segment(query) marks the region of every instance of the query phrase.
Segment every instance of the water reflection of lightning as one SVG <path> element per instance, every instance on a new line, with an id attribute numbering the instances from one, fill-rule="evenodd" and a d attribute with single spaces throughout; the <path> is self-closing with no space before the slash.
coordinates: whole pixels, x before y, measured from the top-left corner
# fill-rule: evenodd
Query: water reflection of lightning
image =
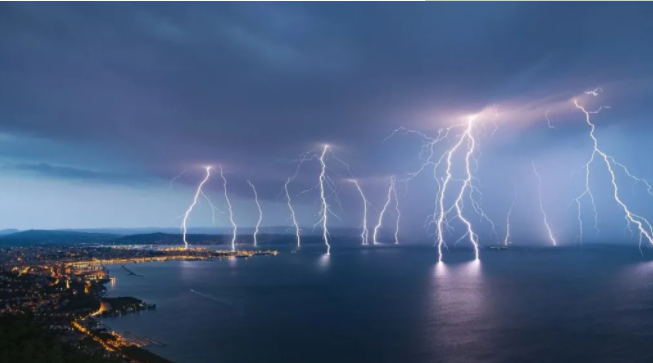
<path id="1" fill-rule="evenodd" d="M 515 195 L 510 206 L 506 219 L 506 233 L 504 241 L 504 245 L 507 246 L 511 243 L 510 240 L 510 219 L 511 215 L 516 199 L 516 195 Z"/>
<path id="2" fill-rule="evenodd" d="M 578 216 L 581 232 L 580 237 L 582 240 L 582 226 L 580 210 L 580 201 L 586 194 L 590 197 L 595 213 L 595 223 L 596 221 L 596 209 L 589 185 L 590 172 L 589 168 L 594 159 L 597 154 L 603 159 L 610 174 L 613 191 L 613 196 L 617 204 L 623 209 L 628 230 L 632 224 L 637 226 L 639 233 L 639 238 L 640 250 L 643 239 L 645 239 L 651 244 L 653 244 L 653 228 L 647 219 L 632 212 L 622 200 L 619 195 L 619 190 L 613 165 L 622 168 L 628 177 L 638 182 L 643 182 L 648 186 L 651 184 L 647 181 L 636 177 L 622 164 L 618 162 L 612 157 L 599 148 L 598 139 L 594 136 L 595 126 L 592 122 L 590 115 L 599 113 L 603 109 L 608 107 L 603 105 L 594 111 L 588 111 L 575 100 L 574 101 L 575 106 L 585 114 L 585 121 L 590 127 L 590 131 L 589 135 L 593 142 L 593 150 L 589 160 L 585 165 L 586 172 L 585 189 L 581 195 L 575 199 L 578 206 Z M 596 97 L 602 89 L 599 88 L 585 93 L 587 94 Z M 650 187 L 648 190 L 650 195 Z"/>
<path id="3" fill-rule="evenodd" d="M 223 181 L 224 194 L 228 209 L 229 215 L 229 219 L 232 226 L 233 231 L 231 244 L 232 246 L 232 251 L 235 251 L 235 245 L 237 234 L 237 226 L 234 220 L 233 215 L 232 206 L 229 199 L 227 189 L 227 181 L 224 176 L 222 167 L 220 164 L 220 175 Z"/>
<path id="4" fill-rule="evenodd" d="M 379 218 L 377 224 L 374 229 L 373 236 L 373 244 L 378 244 L 377 236 L 379 231 L 382 226 L 383 220 L 384 215 L 392 199 L 393 191 L 395 188 L 395 176 L 391 176 L 390 180 L 390 184 L 388 189 L 387 198 L 385 203 L 382 209 L 379 214 Z"/>
<path id="5" fill-rule="evenodd" d="M 363 214 L 362 227 L 363 229 L 361 234 L 362 244 L 364 245 L 368 245 L 368 241 L 369 233 L 367 226 L 367 218 L 368 202 L 365 197 L 363 192 L 357 180 L 353 179 L 350 179 L 351 182 L 354 183 L 363 201 Z"/>
<path id="6" fill-rule="evenodd" d="M 257 245 L 257 236 L 259 232 L 259 229 L 263 216 L 262 210 L 260 204 L 258 200 L 257 192 L 255 187 L 248 179 L 247 181 L 248 183 L 251 187 L 253 191 L 254 195 L 254 199 L 258 209 L 259 216 L 256 225 L 253 237 L 253 242 L 255 248 Z"/>
<path id="7" fill-rule="evenodd" d="M 329 235 L 328 228 L 328 213 L 330 212 L 328 204 L 326 199 L 325 192 L 326 168 L 325 160 L 325 156 L 328 150 L 328 145 L 325 144 L 321 155 L 319 159 L 321 166 L 321 172 L 319 176 L 319 181 L 320 195 L 321 205 L 320 220 L 322 223 L 323 235 L 323 239 L 327 248 L 326 254 L 329 255 L 330 253 Z"/>
<path id="8" fill-rule="evenodd" d="M 543 216 L 543 222 L 547 230 L 548 236 L 553 246 L 557 246 L 557 242 L 548 223 L 547 219 L 547 215 L 544 209 L 542 197 L 541 188 L 542 181 L 540 176 L 536 168 L 534 161 L 532 161 L 533 170 L 538 180 L 538 195 L 540 210 Z"/>
<path id="9" fill-rule="evenodd" d="M 187 226 L 186 224 L 189 216 L 197 202 L 203 186 L 208 180 L 210 176 L 211 166 L 205 167 L 206 175 L 199 185 L 194 196 L 192 203 L 186 211 L 184 215 L 182 225 L 183 236 L 183 240 L 186 250 L 188 247 L 188 243 L 186 239 L 187 231 Z"/>

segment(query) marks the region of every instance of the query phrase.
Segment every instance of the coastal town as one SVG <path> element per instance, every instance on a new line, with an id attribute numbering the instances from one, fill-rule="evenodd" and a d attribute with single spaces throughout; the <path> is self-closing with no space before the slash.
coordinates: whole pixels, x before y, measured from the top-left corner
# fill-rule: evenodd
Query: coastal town
<path id="1" fill-rule="evenodd" d="M 81 356 L 79 361 L 98 362 L 164 363 L 169 361 L 150 352 L 142 347 L 165 344 L 154 340 L 125 333 L 121 334 L 112 330 L 101 322 L 99 318 L 156 309 L 156 305 L 144 302 L 135 297 L 107 297 L 105 284 L 115 282 L 115 277 L 109 275 L 106 265 L 119 264 L 130 275 L 137 275 L 124 265 L 155 261 L 189 261 L 221 259 L 248 258 L 257 255 L 276 255 L 278 251 L 225 251 L 202 248 L 186 249 L 182 248 L 118 247 L 72 246 L 35 246 L 31 247 L 10 247 L 0 248 L 0 321 L 4 334 L 19 334 L 23 329 L 11 329 L 11 326 L 32 327 L 34 333 L 56 336 L 56 343 L 68 349 L 73 349 L 75 354 Z"/>

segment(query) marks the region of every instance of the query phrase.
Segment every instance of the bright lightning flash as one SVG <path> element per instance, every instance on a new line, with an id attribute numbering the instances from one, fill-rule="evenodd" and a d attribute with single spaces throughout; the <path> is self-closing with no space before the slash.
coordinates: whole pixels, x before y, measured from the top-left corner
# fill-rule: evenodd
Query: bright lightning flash
<path id="1" fill-rule="evenodd" d="M 534 161 L 532 161 L 533 170 L 538 180 L 538 194 L 540 210 L 543 216 L 543 222 L 547 230 L 548 236 L 553 246 L 557 246 L 557 242 L 548 223 L 546 213 L 543 204 L 541 189 L 542 180 L 536 168 Z"/>
<path id="2" fill-rule="evenodd" d="M 284 186 L 287 202 L 288 207 L 291 213 L 291 217 L 293 224 L 295 228 L 297 244 L 297 247 L 301 247 L 300 229 L 296 218 L 295 212 L 292 206 L 291 199 L 288 188 L 288 184 L 291 182 L 292 178 L 288 178 Z"/>
<path id="3" fill-rule="evenodd" d="M 594 160 L 597 154 L 603 159 L 610 174 L 613 191 L 613 196 L 617 204 L 623 209 L 628 230 L 632 224 L 636 225 L 639 232 L 639 238 L 640 250 L 643 239 L 645 239 L 651 244 L 653 244 L 653 228 L 647 219 L 632 212 L 620 198 L 618 185 L 616 179 L 616 175 L 613 166 L 617 166 L 623 170 L 628 177 L 638 182 L 644 182 L 647 186 L 651 184 L 647 181 L 636 177 L 622 164 L 618 162 L 612 157 L 599 148 L 598 139 L 594 136 L 595 126 L 591 120 L 591 114 L 598 114 L 602 109 L 610 107 L 603 106 L 595 111 L 588 111 L 574 99 L 575 106 L 585 114 L 585 121 L 590 127 L 590 131 L 589 135 L 593 142 L 593 151 L 589 160 L 584 167 L 586 171 L 585 189 L 581 195 L 575 199 L 578 206 L 578 217 L 580 225 L 580 237 L 582 242 L 582 227 L 580 208 L 580 201 L 585 195 L 589 196 L 591 202 L 594 209 L 595 226 L 597 222 L 596 213 L 596 208 L 592 194 L 589 186 L 590 170 L 590 165 Z M 589 95 L 596 97 L 602 89 L 597 89 L 585 93 Z"/>
<path id="4" fill-rule="evenodd" d="M 234 220 L 233 215 L 232 206 L 229 199 L 227 189 L 227 180 L 224 176 L 222 167 L 220 164 L 220 175 L 223 181 L 224 194 L 228 209 L 229 215 L 229 219 L 232 226 L 233 231 L 231 244 L 232 246 L 232 251 L 235 251 L 235 244 L 237 236 L 237 226 Z"/>
<path id="5" fill-rule="evenodd" d="M 186 224 L 190 214 L 197 203 L 199 196 L 202 192 L 202 188 L 204 184 L 209 180 L 210 174 L 211 166 L 205 167 L 206 173 L 205 177 L 198 186 L 195 194 L 192 203 L 186 211 L 184 215 L 182 225 L 183 235 L 183 240 L 186 250 L 188 247 L 188 243 L 186 239 L 187 231 L 187 226 Z"/>
<path id="6" fill-rule="evenodd" d="M 259 217 L 257 221 L 253 237 L 253 242 L 255 248 L 257 245 L 257 236 L 259 232 L 259 229 L 263 216 L 262 210 L 260 204 L 258 200 L 257 192 L 255 187 L 248 179 L 247 181 L 248 183 L 251 187 L 253 191 L 254 195 L 254 199 L 258 209 Z"/>
<path id="7" fill-rule="evenodd" d="M 328 215 L 330 211 L 326 198 L 325 193 L 326 168 L 325 159 L 326 154 L 328 150 L 329 146 L 325 144 L 323 150 L 319 159 L 321 166 L 321 172 L 319 176 L 319 180 L 320 196 L 321 203 L 320 222 L 322 222 L 323 239 L 327 248 L 326 254 L 329 255 L 330 253 L 329 235 L 328 228 Z"/>
<path id="8" fill-rule="evenodd" d="M 434 224 L 439 261 L 442 261 L 443 253 L 443 247 L 446 247 L 444 232 L 453 230 L 449 223 L 449 216 L 452 212 L 457 219 L 466 226 L 466 231 L 462 238 L 468 237 L 474 249 L 476 260 L 479 256 L 479 250 L 478 237 L 470 221 L 464 215 L 464 200 L 468 199 L 475 213 L 479 215 L 482 220 L 490 224 L 495 235 L 497 236 L 494 224 L 484 212 L 479 202 L 482 195 L 475 183 L 479 181 L 472 175 L 479 165 L 475 156 L 478 144 L 476 136 L 479 114 L 468 116 L 464 122 L 444 128 L 438 130 L 437 137 L 430 137 L 418 131 L 401 128 L 394 131 L 390 137 L 399 132 L 416 134 L 424 140 L 419 157 L 425 160 L 417 171 L 410 173 L 404 181 L 408 182 L 432 165 L 433 177 L 437 186 L 437 190 L 433 214 L 429 216 L 430 220 L 429 225 Z M 461 150 L 465 150 L 465 175 L 463 179 L 455 178 L 453 174 L 454 156 Z M 454 182 L 461 182 L 460 190 L 456 192 L 456 198 L 452 206 L 446 205 L 445 199 Z M 437 145 L 453 138 L 455 143 L 437 159 L 435 150 Z M 489 109 L 494 116 L 492 121 L 495 126 L 491 134 L 497 131 L 496 120 L 498 114 L 495 109 Z M 439 175 L 439 168 L 444 162 L 445 166 L 444 176 Z M 453 136 L 453 130 L 460 130 L 461 134 Z M 479 125 L 486 127 L 486 121 Z"/>
<path id="9" fill-rule="evenodd" d="M 383 220 L 384 215 L 391 201 L 393 196 L 393 192 L 395 189 L 395 176 L 393 175 L 390 179 L 390 184 L 388 189 L 387 198 L 385 203 L 382 209 L 379 214 L 379 218 L 377 224 L 374 229 L 373 236 L 373 244 L 378 244 L 378 238 L 377 240 L 379 230 L 382 226 Z"/>
<path id="10" fill-rule="evenodd" d="M 516 200 L 516 196 L 515 196 L 510 206 L 506 219 L 506 233 L 504 241 L 504 246 L 508 246 L 510 242 L 510 219 L 514 205 Z"/>
<path id="11" fill-rule="evenodd" d="M 449 127 L 464 127 L 464 130 L 458 141 L 452 148 L 445 152 L 443 156 L 434 166 L 434 176 L 442 159 L 446 160 L 446 168 L 444 181 L 440 185 L 440 192 L 437 198 L 438 206 L 438 212 L 434 214 L 434 219 L 437 214 L 436 225 L 437 247 L 438 247 L 439 261 L 442 261 L 442 247 L 445 246 L 444 235 L 444 231 L 445 227 L 450 229 L 447 218 L 448 213 L 455 208 L 457 218 L 465 225 L 467 230 L 465 234 L 469 239 L 474 249 L 475 255 L 475 259 L 479 259 L 479 253 L 478 236 L 474 231 L 471 222 L 463 215 L 463 198 L 468 189 L 473 208 L 488 220 L 487 218 L 473 198 L 472 193 L 476 188 L 472 185 L 473 177 L 471 163 L 474 159 L 474 154 L 476 147 L 476 140 L 473 132 L 475 127 L 475 122 L 477 115 L 469 116 L 466 124 Z M 452 170 L 452 157 L 460 148 L 466 142 L 467 151 L 465 154 L 465 178 L 453 206 L 449 209 L 445 209 L 445 199 L 447 188 L 453 179 Z"/>
<path id="12" fill-rule="evenodd" d="M 350 179 L 351 182 L 354 183 L 363 201 L 363 214 L 362 227 L 363 229 L 361 235 L 362 245 L 368 245 L 369 232 L 367 226 L 367 219 L 368 203 L 362 190 L 357 180 L 353 179 Z"/>
<path id="13" fill-rule="evenodd" d="M 288 188 L 289 183 L 296 178 L 303 163 L 315 159 L 319 161 L 320 167 L 320 172 L 318 178 L 318 184 L 297 194 L 300 195 L 304 194 L 316 189 L 319 190 L 320 211 L 318 213 L 318 220 L 314 225 L 314 229 L 320 224 L 323 232 L 322 237 L 327 249 L 327 255 L 329 255 L 331 247 L 329 241 L 330 236 L 328 228 L 328 215 L 330 214 L 340 220 L 339 216 L 333 212 L 329 203 L 329 199 L 333 197 L 341 210 L 343 208 L 339 198 L 339 189 L 336 182 L 326 172 L 335 173 L 333 169 L 327 165 L 327 157 L 329 156 L 344 166 L 350 177 L 352 175 L 349 166 L 342 160 L 335 156 L 329 145 L 325 144 L 320 152 L 315 152 L 311 151 L 300 154 L 300 158 L 295 160 L 298 164 L 293 176 L 288 178 L 284 186 L 288 207 L 291 212 L 291 217 L 296 233 L 298 247 L 300 247 L 300 228 L 296 219 L 296 215 L 292 206 L 290 194 Z M 343 177 L 341 176 L 336 173 L 338 177 Z"/>
<path id="14" fill-rule="evenodd" d="M 399 243 L 398 237 L 401 214 L 399 207 L 399 203 L 396 191 L 395 184 L 391 182 L 392 190 L 392 195 L 394 199 L 395 203 L 396 218 L 397 217 L 396 222 L 395 235 L 394 233 L 395 244 Z"/>
<path id="15" fill-rule="evenodd" d="M 298 162 L 297 167 L 293 176 L 288 178 L 284 185 L 284 188 L 287 204 L 290 211 L 290 218 L 292 222 L 295 229 L 296 239 L 298 248 L 301 247 L 301 232 L 292 203 L 290 194 L 288 186 L 289 186 L 290 182 L 294 180 L 297 176 L 303 163 L 307 161 L 311 160 L 315 157 L 308 152 L 300 155 L 299 159 L 296 161 Z"/>

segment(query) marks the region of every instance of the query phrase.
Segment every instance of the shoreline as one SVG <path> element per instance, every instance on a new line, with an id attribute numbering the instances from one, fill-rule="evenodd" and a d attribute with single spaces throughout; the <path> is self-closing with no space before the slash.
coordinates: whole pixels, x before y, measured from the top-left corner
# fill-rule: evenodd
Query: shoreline
<path id="1" fill-rule="evenodd" d="M 111 335 L 116 338 L 119 344 L 132 343 L 123 348 L 115 347 L 121 354 L 128 358 L 140 363 L 175 363 L 147 349 L 146 346 L 166 346 L 165 342 L 160 342 L 155 339 L 134 335 L 130 332 L 119 333 L 115 331 L 107 324 L 101 323 L 100 318 L 113 318 L 143 311 L 156 310 L 156 304 L 145 302 L 136 297 L 128 296 L 104 297 L 108 290 L 105 284 L 114 280 L 116 276 L 108 276 L 108 278 L 101 280 L 99 284 L 100 288 L 98 298 L 101 304 L 100 309 L 87 318 L 94 319 L 95 324 L 104 326 L 111 331 Z M 276 256 L 279 252 L 275 250 L 268 250 L 264 251 L 248 252 L 237 251 L 230 255 L 215 255 L 208 258 L 187 258 L 182 260 L 189 261 L 213 261 L 225 259 L 248 258 L 254 256 Z M 103 263 L 114 265 L 121 264 L 119 268 L 126 271 L 126 276 L 134 278 L 141 278 L 145 275 L 135 273 L 121 263 L 137 263 L 160 262 L 160 260 L 141 261 L 134 260 L 132 261 L 112 261 L 108 263 Z M 107 308 L 105 302 L 111 303 L 112 299 L 116 299 L 127 303 L 132 309 L 126 308 L 123 304 L 117 313 L 114 307 Z M 174 258 L 170 260 L 181 260 Z M 105 342 L 103 346 L 106 350 Z M 141 342 L 145 344 L 140 345 Z"/>
<path id="2" fill-rule="evenodd" d="M 105 284 L 112 279 L 104 279 L 98 283 L 100 288 L 96 296 L 100 303 L 99 310 L 86 316 L 71 322 L 71 326 L 77 331 L 86 335 L 101 345 L 104 349 L 132 362 L 145 363 L 175 363 L 143 347 L 151 345 L 165 345 L 153 339 L 114 331 L 110 326 L 101 322 L 101 318 L 117 317 L 117 316 L 155 309 L 157 304 L 148 304 L 138 298 L 130 296 L 108 297 L 103 296 L 107 290 Z"/>

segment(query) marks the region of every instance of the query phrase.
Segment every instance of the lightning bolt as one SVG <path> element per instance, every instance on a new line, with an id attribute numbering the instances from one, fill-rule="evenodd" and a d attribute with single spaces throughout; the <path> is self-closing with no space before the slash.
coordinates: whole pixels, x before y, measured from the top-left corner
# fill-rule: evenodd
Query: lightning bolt
<path id="1" fill-rule="evenodd" d="M 299 157 L 296 161 L 297 165 L 294 175 L 288 178 L 284 185 L 284 189 L 288 207 L 290 211 L 290 218 L 292 221 L 295 231 L 297 243 L 297 248 L 301 247 L 301 230 L 297 221 L 295 212 L 293 208 L 288 186 L 297 176 L 304 162 L 311 160 L 317 157 L 309 152 L 301 153 Z"/>
<path id="2" fill-rule="evenodd" d="M 511 215 L 516 199 L 516 195 L 515 195 L 510 206 L 506 219 L 506 233 L 504 241 L 504 246 L 508 246 L 510 242 L 510 219 Z"/>
<path id="3" fill-rule="evenodd" d="M 224 213 L 223 211 L 213 205 L 212 202 L 208 197 L 202 190 L 201 192 L 201 194 L 207 201 L 208 202 L 212 212 L 212 224 L 214 225 L 216 224 L 215 219 L 215 212 Z"/>
<path id="4" fill-rule="evenodd" d="M 395 203 L 395 208 L 397 216 L 395 232 L 394 236 L 395 242 L 396 245 L 400 242 L 398 240 L 399 226 L 401 215 L 401 213 L 399 207 L 399 200 L 398 200 L 394 182 L 391 183 L 392 189 L 392 195 L 394 199 Z"/>
<path id="5" fill-rule="evenodd" d="M 464 125 L 464 129 L 463 133 L 456 144 L 443 155 L 446 162 L 445 178 L 441 185 L 439 194 L 436 199 L 438 203 L 439 210 L 437 214 L 436 226 L 437 242 L 439 261 L 442 261 L 442 247 L 445 246 L 444 235 L 444 228 L 450 228 L 446 216 L 451 209 L 455 208 L 456 212 L 456 216 L 466 227 L 467 231 L 464 236 L 468 236 L 471 243 L 474 249 L 476 259 L 479 259 L 479 254 L 478 237 L 474 231 L 471 222 L 463 216 L 463 198 L 465 195 L 465 191 L 469 188 L 473 205 L 475 205 L 471 194 L 474 189 L 471 185 L 473 179 L 471 165 L 476 146 L 476 140 L 473 134 L 475 123 L 477 116 L 473 115 L 468 117 L 468 121 Z M 453 208 L 445 209 L 445 196 L 448 187 L 453 178 L 451 170 L 452 166 L 452 157 L 457 152 L 466 140 L 467 142 L 467 150 L 465 158 L 465 166 L 466 176 L 464 180 L 454 204 Z M 440 163 L 439 161 L 434 167 L 434 174 L 436 174 L 436 170 Z"/>
<path id="6" fill-rule="evenodd" d="M 557 242 L 548 223 L 546 213 L 544 209 L 542 197 L 541 188 L 542 181 L 540 176 L 536 168 L 534 161 L 532 161 L 533 170 L 538 180 L 538 194 L 540 210 L 543 216 L 543 221 L 548 233 L 548 236 L 553 246 L 557 246 Z"/>
<path id="7" fill-rule="evenodd" d="M 382 225 L 384 215 L 392 199 L 393 191 L 395 188 L 395 176 L 390 176 L 390 184 L 388 190 L 386 201 L 380 213 L 379 212 L 379 217 L 378 222 L 374 229 L 373 236 L 373 244 L 378 244 L 378 238 L 377 240 L 378 233 Z"/>
<path id="8" fill-rule="evenodd" d="M 222 167 L 220 164 L 220 175 L 223 181 L 224 194 L 228 209 L 229 215 L 229 219 L 232 226 L 233 231 L 231 244 L 232 248 L 232 251 L 235 251 L 235 245 L 237 234 L 237 226 L 233 218 L 232 206 L 229 199 L 227 189 L 227 180 L 224 176 Z"/>
<path id="9" fill-rule="evenodd" d="M 436 244 L 438 251 L 439 261 L 442 261 L 443 250 L 446 246 L 444 232 L 453 230 L 449 223 L 449 214 L 454 213 L 456 218 L 466 226 L 466 231 L 459 240 L 469 237 L 478 260 L 479 254 L 478 236 L 474 230 L 472 224 L 464 215 L 464 199 L 469 198 L 473 210 L 484 221 L 489 223 L 495 236 L 499 240 L 495 225 L 482 209 L 479 202 L 482 194 L 475 184 L 478 180 L 474 177 L 473 173 L 478 167 L 478 162 L 475 156 L 478 145 L 475 134 L 477 124 L 476 120 L 479 115 L 468 116 L 466 122 L 439 129 L 436 137 L 430 137 L 421 132 L 402 128 L 395 130 L 388 138 L 399 132 L 415 134 L 422 138 L 423 142 L 419 157 L 424 160 L 418 170 L 408 174 L 404 181 L 407 187 L 409 181 L 432 166 L 433 177 L 437 187 L 433 214 L 429 216 L 428 228 L 431 224 L 435 225 Z M 461 149 L 466 149 L 465 156 L 465 179 L 455 179 L 452 172 L 453 158 Z M 462 130 L 461 134 L 455 136 L 456 142 L 437 159 L 435 149 L 443 140 L 450 140 L 453 130 Z M 449 208 L 445 202 L 445 198 L 453 182 L 463 182 L 453 204 Z M 492 108 L 488 110 L 494 114 L 494 126 L 491 136 L 495 133 L 498 128 L 496 121 L 498 114 L 496 109 Z M 439 169 L 444 163 L 445 167 L 444 176 L 440 178 Z"/>
<path id="10" fill-rule="evenodd" d="M 545 113 L 545 117 L 547 121 L 548 128 L 552 129 L 556 129 L 556 127 L 552 125 L 551 121 L 548 116 L 549 111 L 548 109 Z"/>
<path id="11" fill-rule="evenodd" d="M 464 217 L 463 212 L 463 204 L 462 200 L 465 192 L 470 187 L 470 194 L 473 190 L 471 185 L 472 179 L 472 175 L 470 161 L 473 157 L 476 145 L 476 140 L 472 134 L 473 127 L 476 116 L 469 116 L 468 126 L 464 134 L 468 139 L 468 150 L 466 154 L 465 161 L 466 178 L 465 178 L 455 203 L 455 210 L 456 208 L 458 218 L 466 225 L 469 238 L 474 248 L 475 254 L 475 259 L 479 258 L 478 236 L 473 230 L 471 222 Z M 472 204 L 474 205 L 473 197 L 472 199 Z"/>
<path id="12" fill-rule="evenodd" d="M 318 213 L 318 220 L 314 225 L 314 230 L 320 224 L 322 228 L 322 236 L 327 249 L 327 255 L 329 255 L 331 247 L 329 243 L 328 216 L 330 214 L 340 220 L 340 217 L 331 210 L 328 200 L 333 197 L 340 208 L 342 207 L 339 197 L 339 189 L 334 181 L 327 173 L 327 171 L 334 173 L 334 170 L 328 166 L 326 160 L 328 155 L 343 165 L 351 177 L 350 166 L 337 157 L 331 150 L 329 145 L 325 144 L 320 152 L 309 151 L 301 154 L 299 158 L 295 160 L 298 164 L 293 176 L 287 179 L 284 189 L 288 206 L 291 212 L 291 218 L 295 227 L 298 246 L 300 246 L 300 230 L 292 204 L 288 187 L 289 183 L 296 178 L 303 163 L 310 160 L 317 159 L 320 165 L 320 171 L 317 184 L 311 188 L 301 191 L 298 195 L 304 194 L 316 189 L 319 190 L 320 211 Z"/>
<path id="13" fill-rule="evenodd" d="M 210 176 L 211 166 L 205 167 L 206 173 L 205 177 L 198 186 L 195 194 L 192 203 L 186 211 L 183 218 L 182 227 L 183 233 L 182 235 L 184 244 L 186 249 L 188 248 L 188 243 L 186 239 L 187 231 L 187 226 L 186 224 L 189 216 L 197 202 L 203 186 L 208 180 Z"/>
<path id="14" fill-rule="evenodd" d="M 253 238 L 254 247 L 258 246 L 257 245 L 257 236 L 259 232 L 259 229 L 263 216 L 262 210 L 260 204 L 258 200 L 257 192 L 255 187 L 248 179 L 247 181 L 248 183 L 251 187 L 253 191 L 254 195 L 254 199 L 258 209 L 259 217 L 257 221 Z"/>
<path id="15" fill-rule="evenodd" d="M 591 120 L 591 114 L 598 114 L 602 109 L 610 107 L 602 106 L 594 111 L 588 111 L 574 99 L 575 106 L 585 114 L 585 121 L 590 127 L 590 131 L 589 135 L 593 143 L 593 150 L 590 158 L 585 166 L 586 172 L 585 189 L 581 195 L 575 199 L 579 209 L 578 220 L 581 221 L 580 208 L 580 199 L 586 195 L 589 196 L 593 206 L 595 214 L 595 222 L 597 221 L 596 216 L 596 207 L 589 186 L 590 171 L 589 169 L 590 165 L 594 160 L 597 154 L 602 158 L 611 177 L 611 182 L 613 189 L 613 196 L 617 204 L 623 209 L 628 230 L 632 224 L 636 225 L 639 232 L 639 243 L 641 252 L 641 244 L 644 238 L 651 244 L 653 244 L 653 228 L 647 219 L 630 211 L 626 204 L 622 201 L 619 195 L 619 190 L 613 165 L 622 168 L 628 177 L 638 182 L 644 182 L 647 186 L 651 186 L 649 182 L 634 176 L 623 164 L 619 163 L 611 156 L 605 153 L 599 146 L 598 140 L 595 136 L 595 126 Z M 586 94 L 597 97 L 601 89 L 597 89 L 586 92 Z M 582 238 L 582 221 L 580 224 L 580 238 Z M 650 195 L 650 187 L 648 191 Z"/>
<path id="16" fill-rule="evenodd" d="M 169 190 L 173 189 L 172 188 L 173 183 L 185 174 L 188 170 L 187 168 L 186 170 L 184 170 L 179 174 L 171 179 L 169 183 Z"/>
<path id="17" fill-rule="evenodd" d="M 297 222 L 295 212 L 293 208 L 291 203 L 291 199 L 288 188 L 288 184 L 291 182 L 292 178 L 288 178 L 285 184 L 284 183 L 284 188 L 288 207 L 291 213 L 291 217 L 293 224 L 295 228 L 297 244 L 297 247 L 301 247 L 301 242 L 300 233 L 301 231 Z"/>
<path id="18" fill-rule="evenodd" d="M 323 150 L 319 159 L 321 166 L 321 172 L 319 175 L 319 184 L 321 205 L 320 220 L 322 223 L 323 239 L 327 248 L 326 254 L 329 255 L 330 254 L 330 250 L 328 226 L 328 213 L 330 212 L 328 204 L 326 199 L 325 192 L 326 168 L 325 160 L 325 156 L 327 152 L 329 147 L 325 143 Z"/>
<path id="19" fill-rule="evenodd" d="M 363 229 L 361 235 L 362 245 L 368 245 L 368 241 L 369 233 L 367 226 L 367 218 L 368 202 L 365 197 L 363 192 L 357 180 L 353 179 L 349 179 L 356 187 L 363 201 L 363 214 L 362 227 Z"/>

